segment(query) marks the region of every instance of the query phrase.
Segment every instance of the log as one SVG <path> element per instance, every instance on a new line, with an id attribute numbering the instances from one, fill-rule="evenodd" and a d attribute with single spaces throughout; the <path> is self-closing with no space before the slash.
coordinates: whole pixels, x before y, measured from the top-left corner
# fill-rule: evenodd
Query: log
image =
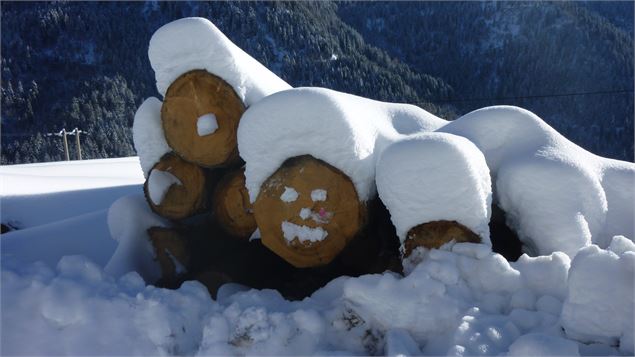
<path id="1" fill-rule="evenodd" d="M 227 174 L 217 185 L 213 196 L 212 203 L 213 212 L 217 222 L 227 233 L 233 236 L 247 239 L 254 233 L 257 227 L 253 212 L 253 207 L 250 202 L 248 193 L 245 184 L 244 168 L 241 168 Z"/>
<path id="2" fill-rule="evenodd" d="M 468 228 L 455 221 L 439 220 L 418 225 L 410 229 L 407 234 L 404 243 L 404 256 L 407 257 L 418 247 L 424 247 L 428 249 L 436 249 L 453 240 L 458 243 L 465 242 L 480 243 L 481 239 Z"/>
<path id="3" fill-rule="evenodd" d="M 152 227 L 147 230 L 150 240 L 155 252 L 155 258 L 160 267 L 161 273 L 161 277 L 157 283 L 157 285 L 171 288 L 176 287 L 188 270 L 190 265 L 191 255 L 189 246 L 185 238 L 176 229 L 160 227 Z"/>
<path id="4" fill-rule="evenodd" d="M 350 178 L 336 168 L 321 160 L 306 155 L 289 159 L 264 182 L 254 205 L 254 215 L 261 234 L 262 243 L 271 250 L 291 264 L 300 268 L 324 265 L 332 261 L 356 235 L 365 222 L 366 210 L 364 203 L 360 202 L 357 192 Z"/>
<path id="5" fill-rule="evenodd" d="M 186 73 L 175 80 L 168 89 L 165 96 L 161 112 L 161 118 L 166 140 L 168 144 L 176 153 L 189 162 L 205 167 L 225 166 L 238 160 L 237 141 L 237 131 L 239 120 L 245 110 L 245 106 L 231 86 L 221 78 L 202 70 L 195 70 Z"/>
<path id="6" fill-rule="evenodd" d="M 207 175 L 201 167 L 185 161 L 173 153 L 167 153 L 152 168 L 144 185 L 144 191 L 146 199 L 154 212 L 163 217 L 174 220 L 180 220 L 194 215 L 208 208 L 207 185 Z"/>

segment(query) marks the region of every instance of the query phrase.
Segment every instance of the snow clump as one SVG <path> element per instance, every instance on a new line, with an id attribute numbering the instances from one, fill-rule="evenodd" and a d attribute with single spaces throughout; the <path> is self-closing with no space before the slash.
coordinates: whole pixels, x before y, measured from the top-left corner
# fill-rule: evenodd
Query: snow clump
<path id="1" fill-rule="evenodd" d="M 291 88 L 289 85 L 229 40 L 215 25 L 205 18 L 191 17 L 177 20 L 164 25 L 155 32 L 150 40 L 148 54 L 151 65 L 155 73 L 157 88 L 159 93 L 164 97 L 169 86 L 181 75 L 193 70 L 203 69 L 210 73 L 220 77 L 233 87 L 236 93 L 246 106 L 250 106 L 265 97 L 275 92 Z"/>
<path id="2" fill-rule="evenodd" d="M 251 106 L 242 116 L 238 130 L 238 146 L 240 155 L 246 162 L 246 185 L 252 203 L 257 198 L 262 183 L 271 175 L 289 158 L 307 154 L 324 161 L 340 170 L 351 178 L 360 200 L 365 201 L 373 197 L 376 191 L 375 182 L 375 163 L 380 152 L 392 142 L 411 134 L 435 130 L 447 122 L 418 107 L 411 105 L 380 102 L 323 88 L 297 88 L 276 93 Z"/>
<path id="3" fill-rule="evenodd" d="M 508 223 L 518 232 L 527 252 L 534 254 L 548 254 L 555 251 L 563 251 L 573 258 L 579 249 L 594 243 L 605 249 L 614 235 L 621 234 L 633 239 L 635 235 L 635 228 L 633 224 L 635 193 L 635 164 L 596 156 L 571 142 L 534 114 L 521 108 L 508 106 L 493 106 L 473 111 L 442 127 L 438 131 L 460 135 L 470 140 L 483 152 L 492 176 L 494 194 L 501 208 L 507 213 Z"/>
<path id="4" fill-rule="evenodd" d="M 379 196 L 390 212 L 392 221 L 402 244 L 408 231 L 419 224 L 442 220 L 455 221 L 463 225 L 479 236 L 484 244 L 490 244 L 489 222 L 491 213 L 491 203 L 492 197 L 489 171 L 483 155 L 473 143 L 463 137 L 442 133 L 426 133 L 410 137 L 396 142 L 384 150 L 377 164 L 376 183 Z"/>
<path id="5" fill-rule="evenodd" d="M 197 134 L 200 136 L 205 136 L 213 134 L 218 128 L 218 123 L 216 117 L 213 113 L 209 113 L 199 117 L 197 120 Z"/>
<path id="6" fill-rule="evenodd" d="M 156 205 L 160 205 L 164 198 L 169 188 L 174 184 L 178 185 L 182 185 L 182 182 L 176 177 L 169 172 L 155 169 L 150 172 L 150 176 L 148 178 L 148 190 L 151 201 Z"/>
<path id="7" fill-rule="evenodd" d="M 147 178 L 150 171 L 155 164 L 159 162 L 160 158 L 171 150 L 165 138 L 161 120 L 161 112 L 162 102 L 153 96 L 144 101 L 138 109 L 135 115 L 133 125 L 133 140 L 135 149 L 139 158 L 140 164 L 145 178 Z"/>

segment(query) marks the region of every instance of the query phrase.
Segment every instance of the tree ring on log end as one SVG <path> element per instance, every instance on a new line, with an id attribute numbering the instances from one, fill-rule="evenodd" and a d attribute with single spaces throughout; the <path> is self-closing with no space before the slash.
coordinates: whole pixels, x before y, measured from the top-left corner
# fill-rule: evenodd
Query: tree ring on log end
<path id="1" fill-rule="evenodd" d="M 336 168 L 321 160 L 306 155 L 289 159 L 264 182 L 254 205 L 254 213 L 263 244 L 291 264 L 299 268 L 325 265 L 332 261 L 356 235 L 365 222 L 366 207 L 359 199 L 357 192 L 350 178 Z"/>
<path id="2" fill-rule="evenodd" d="M 467 242 L 476 243 L 480 243 L 481 239 L 473 232 L 468 228 L 455 221 L 440 220 L 417 225 L 409 230 L 406 236 L 407 237 L 404 243 L 405 257 L 409 256 L 416 247 L 424 247 L 428 249 L 437 249 L 449 242 L 454 241 L 458 243 Z"/>
<path id="3" fill-rule="evenodd" d="M 213 200 L 213 211 L 216 219 L 226 232 L 234 236 L 242 238 L 249 238 L 257 228 L 256 221 L 254 217 L 252 204 L 250 202 L 248 192 L 245 186 L 244 168 L 241 168 L 226 175 L 218 184 L 215 190 Z"/>
<path id="4" fill-rule="evenodd" d="M 189 217 L 204 210 L 207 205 L 207 199 L 206 176 L 204 170 L 200 167 L 184 160 L 172 153 L 168 153 L 161 158 L 159 162 L 155 164 L 148 174 L 148 178 L 144 185 L 144 192 L 147 200 L 152 210 L 161 216 L 173 220 L 177 220 Z M 157 185 L 151 185 L 150 183 L 157 174 L 170 177 L 168 181 L 164 180 Z M 149 192 L 156 189 L 159 192 Z"/>
<path id="5" fill-rule="evenodd" d="M 168 145 L 179 155 L 188 161 L 206 167 L 222 166 L 238 160 L 237 141 L 237 131 L 239 120 L 245 110 L 244 105 L 232 87 L 222 79 L 204 70 L 195 70 L 183 74 L 172 83 L 166 93 L 162 107 L 161 114 L 162 124 Z"/>

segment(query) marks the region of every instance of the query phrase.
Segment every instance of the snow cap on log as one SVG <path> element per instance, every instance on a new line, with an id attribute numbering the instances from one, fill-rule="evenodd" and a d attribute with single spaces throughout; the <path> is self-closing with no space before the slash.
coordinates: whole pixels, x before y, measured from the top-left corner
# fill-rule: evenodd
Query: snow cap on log
<path id="1" fill-rule="evenodd" d="M 165 138 L 161 120 L 161 114 L 162 102 L 158 99 L 154 97 L 148 97 L 137 110 L 134 118 L 133 127 L 133 140 L 135 149 L 139 158 L 144 177 L 147 178 L 150 170 L 165 154 L 171 151 L 167 143 Z"/>
<path id="2" fill-rule="evenodd" d="M 492 194 L 489 171 L 483 155 L 473 143 L 463 137 L 441 133 L 425 133 L 398 141 L 385 149 L 378 161 L 376 180 L 378 193 L 383 203 L 387 206 L 401 242 L 404 243 L 407 233 L 413 228 L 421 224 L 438 221 L 456 221 L 478 235 L 483 243 L 490 245 L 488 224 L 490 219 Z"/>
<path id="3" fill-rule="evenodd" d="M 381 102 L 322 88 L 297 88 L 273 94 L 249 108 L 244 114 L 239 125 L 238 134 L 239 153 L 246 163 L 246 185 L 252 202 L 256 200 L 262 184 L 289 158 L 304 155 L 310 155 L 331 165 L 340 170 L 351 179 L 361 201 L 366 201 L 374 195 L 376 190 L 374 181 L 376 157 L 387 145 L 409 134 L 435 130 L 448 122 L 412 105 Z"/>
<path id="4" fill-rule="evenodd" d="M 572 258 L 580 248 L 595 243 L 606 248 L 612 236 L 621 234 L 633 239 L 635 232 L 633 222 L 635 194 L 635 164 L 596 156 L 571 142 L 530 111 L 512 106 L 495 106 L 480 109 L 469 113 L 444 126 L 438 131 L 464 136 L 475 144 L 483 153 L 490 169 L 499 206 L 507 212 L 508 222 L 517 231 L 527 250 L 535 254 L 545 255 L 555 251 L 563 251 Z"/>
<path id="5" fill-rule="evenodd" d="M 148 53 L 151 65 L 155 73 L 157 88 L 160 94 L 164 96 L 169 86 L 181 75 L 192 70 L 202 69 L 220 77 L 231 85 L 246 106 L 250 106 L 264 97 L 273 93 L 290 88 L 289 85 L 230 41 L 215 25 L 205 18 L 191 17 L 177 20 L 163 26 L 156 31 L 150 41 Z"/>

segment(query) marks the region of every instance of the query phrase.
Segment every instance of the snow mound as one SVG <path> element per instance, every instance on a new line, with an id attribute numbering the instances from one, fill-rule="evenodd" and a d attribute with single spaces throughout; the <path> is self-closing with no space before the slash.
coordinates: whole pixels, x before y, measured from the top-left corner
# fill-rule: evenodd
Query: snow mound
<path id="1" fill-rule="evenodd" d="M 444 133 L 426 133 L 407 138 L 391 145 L 383 151 L 377 163 L 376 182 L 379 196 L 390 212 L 392 221 L 396 228 L 398 236 L 403 244 L 408 230 L 420 224 L 441 220 L 455 221 L 465 226 L 481 237 L 483 243 L 489 244 L 489 223 L 491 212 L 491 185 L 489 171 L 482 153 L 466 138 Z"/>
<path id="2" fill-rule="evenodd" d="M 171 149 L 168 145 L 165 138 L 161 120 L 161 111 L 162 103 L 158 98 L 150 97 L 144 101 L 138 109 L 135 115 L 133 125 L 133 140 L 136 151 L 139 156 L 139 159 L 144 176 L 147 178 L 150 171 L 155 164 L 159 161 L 162 156 L 171 151 Z"/>
<path id="3" fill-rule="evenodd" d="M 605 248 L 613 235 L 622 234 L 633 240 L 635 230 L 633 222 L 635 195 L 635 164 L 596 156 L 575 145 L 557 132 L 536 115 L 521 108 L 506 106 L 494 106 L 473 111 L 438 130 L 468 138 L 483 152 L 492 176 L 495 196 L 501 208 L 506 211 L 510 225 L 516 229 L 528 252 L 539 254 L 548 254 L 554 251 L 563 251 L 571 257 L 581 248 L 595 242 Z"/>
<path id="4" fill-rule="evenodd" d="M 635 244 L 626 238 L 618 236 L 613 238 L 608 250 L 602 250 L 594 245 L 585 248 L 580 251 L 572 264 L 568 282 L 568 293 L 564 303 L 562 314 L 562 323 L 568 336 L 587 343 L 598 342 L 614 345 L 619 344 L 620 350 L 624 353 L 632 355 L 634 351 L 633 342 L 634 331 L 633 322 L 635 298 L 634 294 Z"/>
<path id="5" fill-rule="evenodd" d="M 395 355 L 401 353 L 433 355 L 461 355 L 632 354 L 632 325 L 628 324 L 632 309 L 633 252 L 633 243 L 618 236 L 612 240 L 610 251 L 593 246 L 586 248 L 571 262 L 563 252 L 536 258 L 524 256 L 516 263 L 510 263 L 481 244 L 461 243 L 438 250 L 422 251 L 426 258 L 404 277 L 391 273 L 337 278 L 303 301 L 286 301 L 275 290 L 249 290 L 234 283 L 221 288 L 216 301 L 212 300 L 204 287 L 196 282 L 186 282 L 176 291 L 147 286 L 137 273 L 128 273 L 116 279 L 82 256 L 63 257 L 54 271 L 41 263 L 13 266 L 2 260 L 2 323 L 12 327 L 3 331 L 3 354 L 104 355 L 122 354 L 183 355 L 352 355 Z M 120 205 L 131 207 L 141 200 L 133 196 L 121 200 Z"/>
<path id="6" fill-rule="evenodd" d="M 183 74 L 192 70 L 203 69 L 220 77 L 230 84 L 244 103 L 249 106 L 255 103 L 264 97 L 273 93 L 290 88 L 289 85 L 230 41 L 215 25 L 205 18 L 192 17 L 177 20 L 163 26 L 154 33 L 150 41 L 148 53 L 151 65 L 155 73 L 158 92 L 164 97 L 169 85 Z"/>
<path id="7" fill-rule="evenodd" d="M 166 227 L 170 225 L 168 221 L 152 212 L 142 194 L 137 194 L 123 197 L 114 202 L 108 211 L 108 227 L 112 238 L 118 241 L 118 246 L 104 269 L 109 274 L 115 277 L 119 277 L 129 272 L 138 272 L 147 282 L 152 283 L 160 278 L 160 268 L 155 259 L 155 253 L 148 237 L 147 229 L 153 227 Z"/>
<path id="8" fill-rule="evenodd" d="M 276 93 L 265 98 L 252 106 L 244 113 L 238 128 L 238 143 L 239 153 L 246 163 L 246 184 L 252 203 L 257 197 L 262 183 L 288 158 L 307 154 L 326 162 L 342 171 L 351 178 L 361 200 L 366 201 L 375 194 L 375 165 L 379 153 L 392 142 L 411 134 L 434 130 L 444 125 L 445 121 L 413 105 L 380 102 L 323 88 L 298 88 Z"/>

